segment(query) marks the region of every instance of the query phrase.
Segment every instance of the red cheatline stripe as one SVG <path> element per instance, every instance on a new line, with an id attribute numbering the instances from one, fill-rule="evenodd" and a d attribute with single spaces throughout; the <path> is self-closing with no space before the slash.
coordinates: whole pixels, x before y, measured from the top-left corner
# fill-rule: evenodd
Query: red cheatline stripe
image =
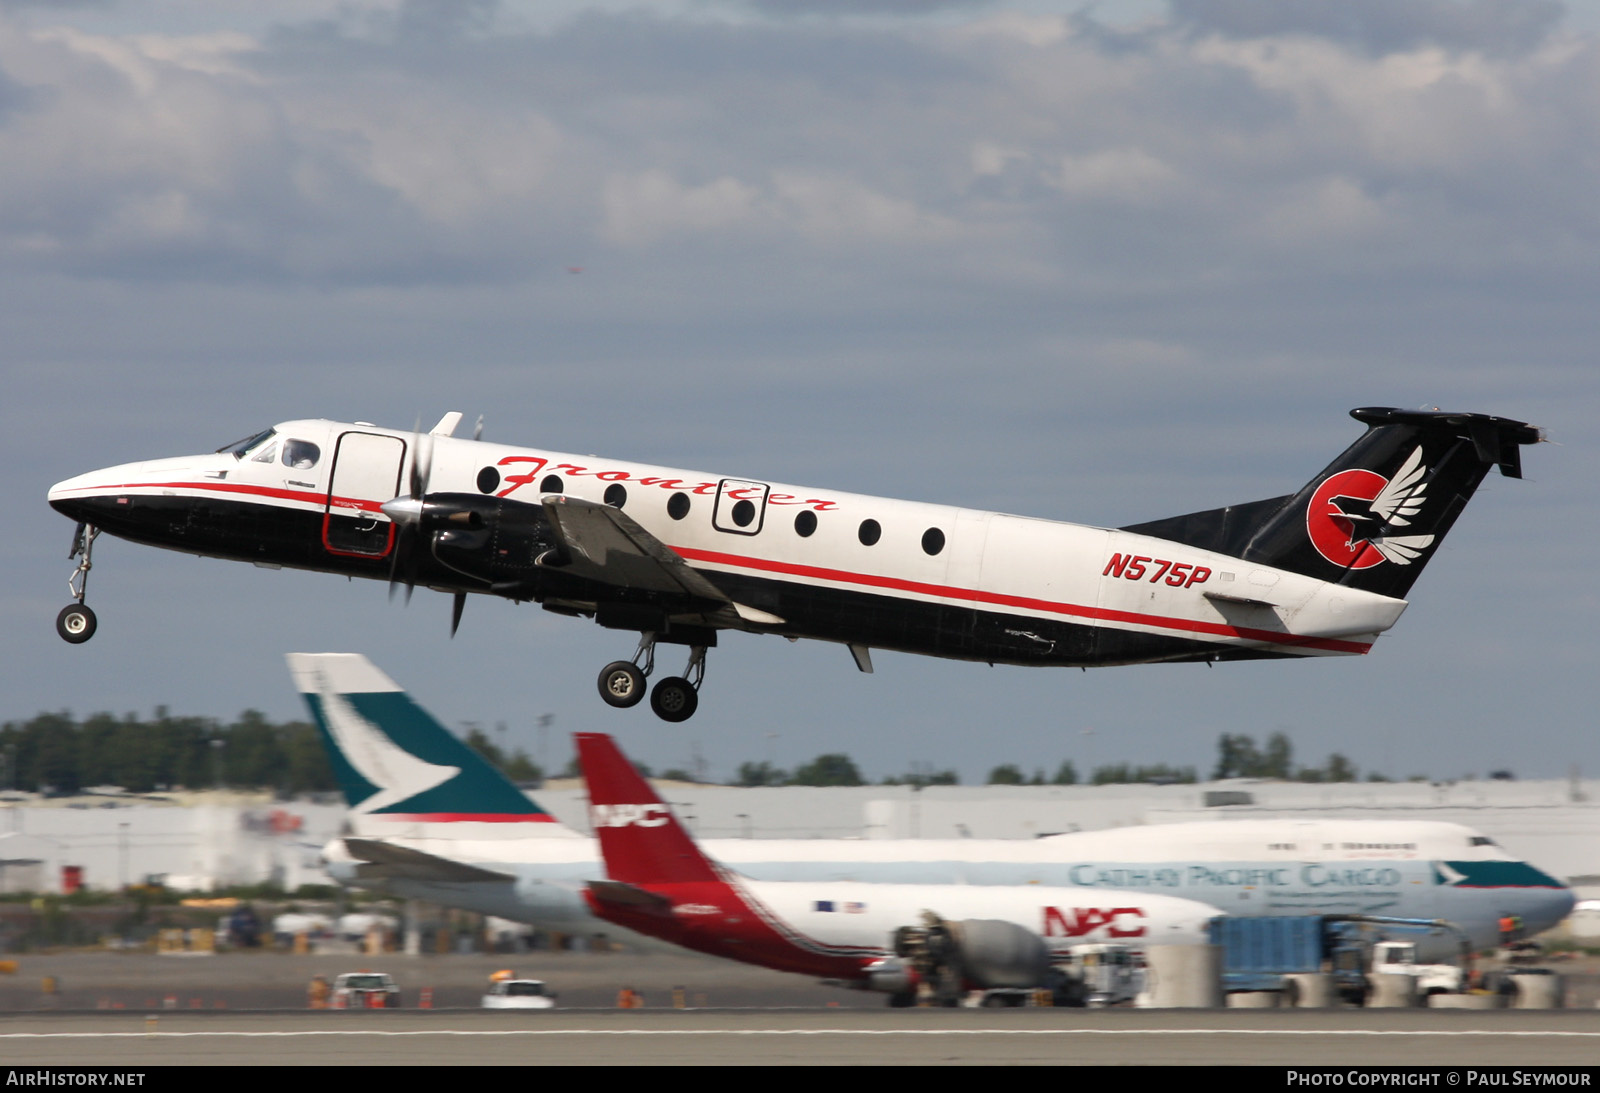
<path id="1" fill-rule="evenodd" d="M 151 483 L 147 482 L 89 486 L 79 488 L 100 493 L 113 493 L 121 491 L 143 491 L 155 489 L 188 489 L 266 497 L 311 503 L 321 506 L 327 504 L 327 494 L 320 492 L 232 483 L 205 481 Z M 383 502 L 369 500 L 334 497 L 333 507 L 378 512 Z"/>
<path id="2" fill-rule="evenodd" d="M 460 812 L 422 813 L 405 813 L 375 812 L 368 815 L 375 818 L 392 819 L 419 822 L 472 822 L 495 823 L 540 822 L 556 822 L 552 816 L 545 814 L 470 813 Z"/>
<path id="3" fill-rule="evenodd" d="M 1300 647 L 1342 653 L 1364 654 L 1370 651 L 1371 643 L 1297 635 L 1166 616 L 1149 615 L 927 583 L 880 575 L 860 573 L 684 547 L 670 547 L 685 559 L 795 576 L 1017 608 L 1086 619 L 1147 626 L 1208 636 L 1233 637 L 1283 646 Z M 324 495 L 237 484 L 180 482 L 87 487 L 101 492 L 128 489 L 183 488 L 252 494 L 322 504 Z M 376 512 L 380 502 L 359 501 L 346 503 Z"/>
<path id="4" fill-rule="evenodd" d="M 914 581 L 888 576 L 860 573 L 682 547 L 672 547 L 686 559 L 712 563 L 954 599 L 1012 607 L 1089 619 L 1145 625 L 1195 633 L 1352 653 L 1368 653 L 1371 644 L 1336 639 L 1300 636 L 1202 621 L 1121 611 Z"/>

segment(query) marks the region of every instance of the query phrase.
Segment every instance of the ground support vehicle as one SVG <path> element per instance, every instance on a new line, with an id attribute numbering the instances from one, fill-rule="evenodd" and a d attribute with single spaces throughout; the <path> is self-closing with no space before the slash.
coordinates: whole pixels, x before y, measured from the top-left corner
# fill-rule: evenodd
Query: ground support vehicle
<path id="1" fill-rule="evenodd" d="M 332 1009 L 347 1009 L 399 1008 L 401 1001 L 401 992 L 393 977 L 386 973 L 364 972 L 340 974 L 335 980 L 332 992 Z"/>
<path id="2" fill-rule="evenodd" d="M 1357 915 L 1299 916 L 1223 917 L 1210 924 L 1212 943 L 1223 947 L 1223 988 L 1225 992 L 1274 991 L 1293 993 L 1293 982 L 1288 977 L 1298 974 L 1330 974 L 1337 997 L 1350 1004 L 1363 1005 L 1371 992 L 1371 974 L 1406 974 L 1418 979 L 1418 994 L 1461 993 L 1470 981 L 1471 952 L 1466 936 L 1452 922 Z M 1418 964 L 1416 943 L 1388 938 L 1392 932 L 1443 933 L 1453 938 L 1459 957 L 1455 964 Z"/>

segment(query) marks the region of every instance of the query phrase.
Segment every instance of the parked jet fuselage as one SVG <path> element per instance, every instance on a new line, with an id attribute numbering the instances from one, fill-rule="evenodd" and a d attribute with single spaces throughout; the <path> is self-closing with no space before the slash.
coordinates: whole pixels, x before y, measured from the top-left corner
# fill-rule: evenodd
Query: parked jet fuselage
<path id="1" fill-rule="evenodd" d="M 1230 915 L 1354 913 L 1453 921 L 1481 945 L 1494 944 L 1501 916 L 1518 915 L 1533 934 L 1564 919 L 1574 902 L 1567 886 L 1468 827 L 1439 821 L 1238 819 L 1117 828 L 1030 839 L 719 839 L 705 842 L 707 853 L 754 880 L 1036 886 L 1083 891 L 1083 902 L 1060 909 L 1062 937 L 1079 909 L 1104 908 L 1097 894 L 1112 890 L 1172 896 L 1213 906 Z M 290 670 L 322 737 L 350 808 L 349 835 L 331 842 L 324 853 L 329 871 L 342 882 L 568 931 L 604 930 L 580 897 L 582 886 L 602 872 L 594 840 L 562 824 L 455 737 L 369 660 L 356 654 L 290 654 Z"/>

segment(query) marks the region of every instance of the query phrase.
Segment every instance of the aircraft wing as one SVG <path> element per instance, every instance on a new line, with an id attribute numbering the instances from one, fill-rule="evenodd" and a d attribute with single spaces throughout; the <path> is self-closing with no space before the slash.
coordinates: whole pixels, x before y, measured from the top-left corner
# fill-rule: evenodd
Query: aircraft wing
<path id="1" fill-rule="evenodd" d="M 348 837 L 343 840 L 346 849 L 359 863 L 357 874 L 360 879 L 395 878 L 453 883 L 474 882 L 509 882 L 516 879 L 511 875 L 448 859 L 417 850 L 377 840 Z"/>
<path id="2" fill-rule="evenodd" d="M 543 507 L 562 544 L 556 556 L 539 562 L 573 576 L 624 589 L 685 599 L 713 625 L 738 626 L 740 621 L 771 625 L 783 624 L 783 618 L 734 602 L 705 576 L 690 568 L 683 558 L 616 507 L 562 495 L 548 495 L 543 500 Z"/>

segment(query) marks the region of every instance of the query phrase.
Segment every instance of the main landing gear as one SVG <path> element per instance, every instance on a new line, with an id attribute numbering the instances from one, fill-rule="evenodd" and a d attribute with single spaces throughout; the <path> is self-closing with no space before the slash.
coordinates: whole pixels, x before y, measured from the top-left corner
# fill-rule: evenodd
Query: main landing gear
<path id="1" fill-rule="evenodd" d="M 92 567 L 91 555 L 93 542 L 101 531 L 96 527 L 81 522 L 77 525 L 69 558 L 82 557 L 69 579 L 69 590 L 77 602 L 69 605 L 58 614 L 56 624 L 58 634 L 69 643 L 80 644 L 90 640 L 97 628 L 96 614 L 84 604 L 88 574 Z"/>
<path id="2" fill-rule="evenodd" d="M 647 677 L 653 672 L 656 635 L 650 631 L 641 635 L 639 647 L 632 661 L 615 661 L 605 666 L 599 675 L 598 684 L 600 695 L 607 704 L 618 708 L 629 708 L 639 703 L 645 696 Z M 668 677 L 661 680 L 649 691 L 651 708 L 656 715 L 667 722 L 684 722 L 695 713 L 698 705 L 698 689 L 703 679 L 706 645 L 694 645 L 682 677 Z"/>

